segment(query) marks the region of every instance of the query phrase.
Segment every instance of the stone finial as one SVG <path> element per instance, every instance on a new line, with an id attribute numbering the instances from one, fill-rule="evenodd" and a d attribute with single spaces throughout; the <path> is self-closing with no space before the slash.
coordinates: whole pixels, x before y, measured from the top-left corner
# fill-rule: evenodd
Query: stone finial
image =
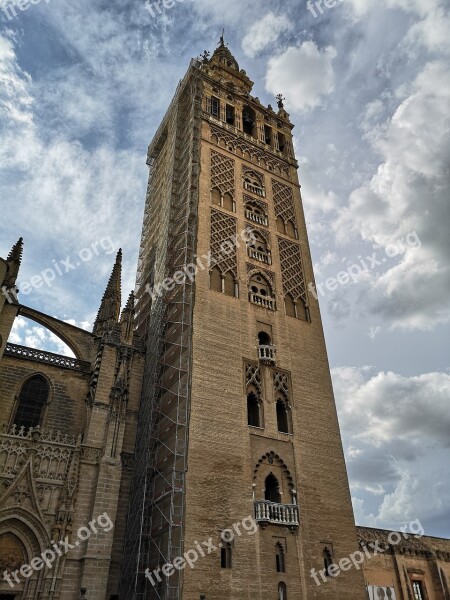
<path id="1" fill-rule="evenodd" d="M 13 246 L 6 260 L 8 267 L 5 279 L 4 284 L 7 288 L 11 288 L 15 285 L 22 259 L 23 249 L 23 239 L 21 236 L 18 241 Z"/>
<path id="2" fill-rule="evenodd" d="M 121 299 L 121 281 L 122 259 L 122 250 L 119 249 L 113 269 L 104 294 L 101 303 L 94 325 L 93 330 L 94 335 L 101 336 L 118 323 L 120 313 Z"/>

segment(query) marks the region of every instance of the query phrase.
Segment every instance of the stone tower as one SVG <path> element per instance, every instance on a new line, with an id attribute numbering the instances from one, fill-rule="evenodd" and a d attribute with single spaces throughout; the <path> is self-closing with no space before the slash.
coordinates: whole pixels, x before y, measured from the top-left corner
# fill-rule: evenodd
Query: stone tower
<path id="1" fill-rule="evenodd" d="M 359 600 L 365 597 L 363 576 L 354 568 L 335 577 L 312 578 L 311 569 L 321 570 L 358 549 L 345 466 L 318 303 L 308 291 L 313 273 L 292 140 L 293 125 L 279 95 L 277 112 L 251 95 L 253 85 L 222 40 L 211 58 L 208 52 L 192 62 L 148 150 L 150 172 L 138 270 L 136 324 L 147 351 L 134 466 L 134 482 L 128 519 L 120 598 L 205 599 L 210 600 L 343 598 Z"/>

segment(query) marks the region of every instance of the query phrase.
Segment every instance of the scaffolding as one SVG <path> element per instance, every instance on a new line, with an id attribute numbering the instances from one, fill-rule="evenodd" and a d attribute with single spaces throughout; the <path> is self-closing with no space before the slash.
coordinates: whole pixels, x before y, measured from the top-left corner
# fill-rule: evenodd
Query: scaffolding
<path id="1" fill-rule="evenodd" d="M 185 498 L 190 407 L 192 330 L 194 286 L 190 278 L 161 295 L 148 293 L 164 280 L 195 261 L 199 188 L 202 80 L 200 62 L 192 61 L 186 76 L 180 83 L 168 111 L 149 148 L 148 161 L 150 171 L 138 267 L 136 319 L 137 329 L 144 340 L 146 357 L 141 404 L 138 422 L 133 481 L 125 540 L 120 598 L 138 600 L 173 600 L 182 598 L 182 571 L 175 571 L 171 578 L 155 579 L 156 587 L 145 575 L 146 568 L 151 572 L 183 554 Z"/>

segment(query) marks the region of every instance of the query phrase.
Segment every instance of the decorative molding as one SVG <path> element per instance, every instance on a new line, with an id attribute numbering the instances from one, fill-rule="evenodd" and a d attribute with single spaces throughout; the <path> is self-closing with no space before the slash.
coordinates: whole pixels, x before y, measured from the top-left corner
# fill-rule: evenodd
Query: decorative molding
<path id="1" fill-rule="evenodd" d="M 81 446 L 80 462 L 84 463 L 93 464 L 99 464 L 102 456 L 103 452 L 102 448 L 87 446 Z"/>
<path id="2" fill-rule="evenodd" d="M 289 178 L 289 166 L 281 160 L 270 155 L 269 152 L 273 152 L 272 148 L 268 148 L 261 149 L 252 144 L 257 144 L 257 140 L 253 140 L 249 135 L 248 140 L 244 139 L 245 133 L 240 130 L 237 134 L 232 131 L 214 125 L 210 122 L 211 136 L 211 141 L 213 136 L 217 137 L 218 141 L 223 140 L 225 144 L 233 146 L 234 149 L 239 149 L 244 157 L 245 151 L 249 154 L 251 163 L 255 160 L 259 166 L 263 160 L 271 172 L 277 169 L 284 177 Z"/>

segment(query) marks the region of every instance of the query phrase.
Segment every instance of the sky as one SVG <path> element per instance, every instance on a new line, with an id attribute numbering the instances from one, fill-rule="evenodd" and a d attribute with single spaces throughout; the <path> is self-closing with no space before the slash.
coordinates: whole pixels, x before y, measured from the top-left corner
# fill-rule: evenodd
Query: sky
<path id="1" fill-rule="evenodd" d="M 216 47 L 223 27 L 226 41 L 238 61 L 255 82 L 254 93 L 266 105 L 282 92 L 293 122 L 302 194 L 357 524 L 394 529 L 418 519 L 429 535 L 450 537 L 450 334 L 450 117 L 450 25 L 449 4 L 441 0 L 337 0 L 308 7 L 304 0 L 179 0 L 161 11 L 138 0 L 38 0 L 21 10 L 9 0 L 1 0 L 0 29 L 0 256 L 5 256 L 18 237 L 24 237 L 24 257 L 19 280 L 21 302 L 87 329 L 91 327 L 118 248 L 124 248 L 123 300 L 133 288 L 147 180 L 146 149 L 191 58 Z M 60 340 L 20 316 L 10 338 L 12 342 L 66 352 Z M 31 278 L 44 273 L 47 281 L 34 285 Z"/>

